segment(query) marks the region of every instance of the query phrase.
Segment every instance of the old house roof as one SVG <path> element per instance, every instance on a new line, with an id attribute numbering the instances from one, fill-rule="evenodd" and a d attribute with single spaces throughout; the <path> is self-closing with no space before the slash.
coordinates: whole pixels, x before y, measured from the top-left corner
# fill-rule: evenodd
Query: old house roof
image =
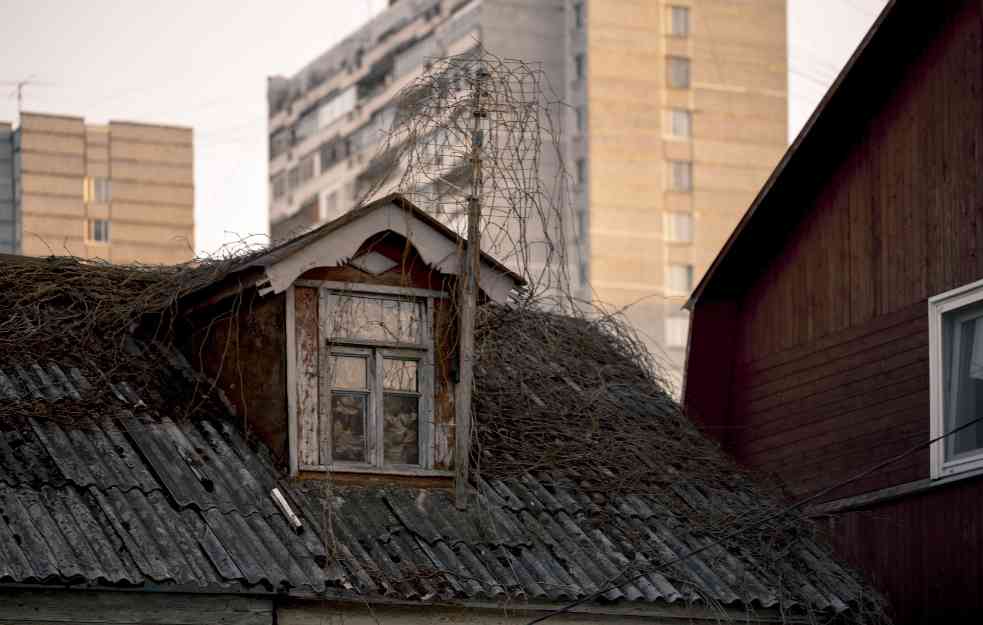
<path id="1" fill-rule="evenodd" d="M 0 520 L 0 582 L 134 586 L 179 586 L 194 589 L 306 589 L 314 592 L 324 587 L 324 547 L 317 535 L 294 533 L 270 496 L 280 477 L 265 453 L 249 446 L 227 419 L 211 410 L 187 420 L 170 407 L 166 396 L 142 396 L 127 384 L 107 382 L 101 372 L 60 365 L 41 354 L 24 354 L 24 358 L 0 362 Z M 172 384 L 203 384 L 184 359 L 169 348 L 145 346 L 147 357 L 161 360 L 160 372 Z M 108 396 L 96 393 L 101 384 L 110 387 Z"/>
<path id="2" fill-rule="evenodd" d="M 553 603 L 590 597 L 601 590 L 601 600 L 832 613 L 848 612 L 868 600 L 868 591 L 816 541 L 809 526 L 797 521 L 756 525 L 742 540 L 714 543 L 735 523 L 777 509 L 779 503 L 745 477 L 686 420 L 651 375 L 626 356 L 616 337 L 595 322 L 528 309 L 488 307 L 479 328 L 475 419 L 479 446 L 475 501 L 461 511 L 446 491 L 405 487 L 340 487 L 327 480 L 290 480 L 261 446 L 247 440 L 226 402 L 170 344 L 162 323 L 149 325 L 157 339 L 113 335 L 94 322 L 81 344 L 39 326 L 109 304 L 98 289 L 115 288 L 122 304 L 186 277 L 58 259 L 7 259 L 0 263 L 0 286 L 15 294 L 0 310 L 9 323 L 0 323 L 0 583 L 294 592 L 302 595 L 428 601 L 526 600 Z M 306 529 L 298 535 L 270 496 L 278 487 Z M 130 287 L 126 272 L 143 272 Z M 33 276 L 29 288 L 13 281 Z"/>
<path id="3" fill-rule="evenodd" d="M 230 267 L 230 274 L 259 269 L 263 275 L 259 282 L 260 289 L 281 292 L 305 270 L 313 267 L 350 259 L 365 238 L 365 233 L 380 228 L 390 229 L 413 241 L 416 250 L 428 264 L 447 274 L 458 274 L 460 264 L 457 252 L 467 244 L 464 238 L 399 194 L 393 193 L 356 208 L 339 217 L 292 238 L 274 244 L 259 254 L 250 255 L 241 262 Z M 482 251 L 481 256 L 482 266 L 479 276 L 479 285 L 494 301 L 505 301 L 512 288 L 524 286 L 527 280 L 491 255 Z M 331 251 L 326 256 L 310 252 L 318 245 Z M 351 231 L 358 226 L 364 226 L 363 231 Z"/>

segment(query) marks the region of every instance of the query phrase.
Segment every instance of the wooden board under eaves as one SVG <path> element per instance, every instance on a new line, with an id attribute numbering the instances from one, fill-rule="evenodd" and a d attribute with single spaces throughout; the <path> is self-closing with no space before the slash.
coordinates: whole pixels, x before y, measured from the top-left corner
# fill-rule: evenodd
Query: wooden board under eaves
<path id="1" fill-rule="evenodd" d="M 298 459 L 300 466 L 315 466 L 320 464 L 318 425 L 319 420 L 318 399 L 318 294 L 315 288 L 296 287 L 294 296 L 296 321 L 295 326 L 296 355 L 297 413 L 299 452 Z"/>

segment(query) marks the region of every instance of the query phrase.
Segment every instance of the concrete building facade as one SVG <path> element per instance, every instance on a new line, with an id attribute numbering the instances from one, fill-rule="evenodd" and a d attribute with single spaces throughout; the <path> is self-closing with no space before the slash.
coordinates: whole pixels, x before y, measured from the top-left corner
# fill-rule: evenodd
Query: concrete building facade
<path id="1" fill-rule="evenodd" d="M 270 147 L 270 225 L 275 240 L 337 216 L 353 207 L 370 181 L 367 169 L 395 112 L 394 96 L 427 68 L 427 59 L 462 53 L 480 44 L 493 54 L 540 63 L 557 95 L 570 105 L 560 124 L 565 166 L 574 183 L 569 218 L 571 278 L 576 294 L 625 312 L 649 345 L 668 365 L 675 378 L 682 369 L 689 321 L 680 307 L 785 149 L 787 120 L 786 0 L 763 0 L 736 3 L 730 0 L 400 0 L 292 77 L 271 77 L 268 84 Z M 539 177 L 548 181 L 557 177 L 558 163 L 544 158 Z"/>
<path id="2" fill-rule="evenodd" d="M 0 251 L 35 256 L 71 254 L 83 258 L 98 258 L 119 263 L 173 264 L 194 258 L 193 135 L 190 128 L 112 121 L 104 125 L 86 124 L 82 118 L 22 112 L 19 127 L 0 125 Z"/>

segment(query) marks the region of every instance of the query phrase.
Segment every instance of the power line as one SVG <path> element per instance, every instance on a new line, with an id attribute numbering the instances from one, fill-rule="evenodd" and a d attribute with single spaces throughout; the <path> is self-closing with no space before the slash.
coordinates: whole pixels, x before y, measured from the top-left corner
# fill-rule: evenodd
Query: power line
<path id="1" fill-rule="evenodd" d="M 580 605 L 596 600 L 606 593 L 617 589 L 626 584 L 688 559 L 723 543 L 763 524 L 787 515 L 802 507 L 843 487 L 860 480 L 872 474 L 967 428 L 983 421 L 983 415 L 927 441 L 920 443 L 897 455 L 870 467 L 847 479 L 832 485 L 798 501 L 776 512 L 768 514 L 753 523 L 741 526 L 701 547 L 662 563 L 651 569 L 635 575 L 625 580 L 601 589 L 585 597 L 570 603 L 561 608 L 529 621 L 526 625 L 535 625 L 555 616 L 569 612 Z M 627 567 L 614 579 L 628 573 Z"/>

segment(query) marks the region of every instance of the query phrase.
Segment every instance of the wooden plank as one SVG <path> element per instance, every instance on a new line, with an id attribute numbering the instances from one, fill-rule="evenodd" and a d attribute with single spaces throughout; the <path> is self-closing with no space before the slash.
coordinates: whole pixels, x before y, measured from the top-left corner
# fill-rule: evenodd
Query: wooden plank
<path id="1" fill-rule="evenodd" d="M 208 625 L 217 624 L 270 625 L 273 621 L 273 600 L 225 595 L 196 595 L 172 593 L 131 592 L 59 591 L 38 590 L 16 591 L 2 590 L 0 594 L 0 623 L 101 623 L 117 625 L 138 625 L 164 623 L 171 625 Z"/>
<path id="2" fill-rule="evenodd" d="M 295 307 L 296 383 L 298 438 L 298 460 L 301 465 L 320 465 L 319 419 L 318 398 L 319 337 L 318 324 L 318 291 L 312 288 L 295 287 L 294 303 Z"/>
<path id="3" fill-rule="evenodd" d="M 741 363 L 740 369 L 754 373 L 762 371 L 804 358 L 817 351 L 823 350 L 838 344 L 851 342 L 869 334 L 880 331 L 895 325 L 916 319 L 924 319 L 928 316 L 924 304 L 918 303 L 896 312 L 888 315 L 879 316 L 870 322 L 861 326 L 850 328 L 841 333 L 837 333 L 824 337 L 806 345 L 785 350 L 781 352 L 747 361 Z M 742 323 L 747 323 L 746 318 L 742 315 Z"/>
<path id="4" fill-rule="evenodd" d="M 879 349 L 878 353 L 882 354 L 883 358 L 874 360 L 862 368 L 852 369 L 848 367 L 840 369 L 822 378 L 781 389 L 766 396 L 751 400 L 742 406 L 742 414 L 750 416 L 754 414 L 772 410 L 781 406 L 800 403 L 815 395 L 826 394 L 842 397 L 849 395 L 844 392 L 849 385 L 855 386 L 869 378 L 879 376 L 916 362 L 927 362 L 928 353 L 923 337 L 917 336 L 907 340 L 908 350 L 898 351 L 889 344 L 886 349 Z"/>
<path id="5" fill-rule="evenodd" d="M 743 437 L 742 454 L 769 454 L 779 457 L 797 453 L 807 447 L 814 447 L 840 440 L 847 440 L 872 431 L 882 431 L 890 439 L 891 426 L 898 423 L 881 415 L 892 415 L 912 406 L 918 406 L 928 413 L 927 383 L 916 377 L 908 379 L 905 384 L 894 385 L 884 389 L 877 396 L 861 395 L 850 399 L 848 403 L 841 402 L 820 411 L 811 411 L 800 418 L 784 422 L 780 420 L 772 421 L 762 427 L 752 427 Z"/>
<path id="6" fill-rule="evenodd" d="M 870 336 L 863 342 L 866 349 L 853 349 L 853 345 L 842 345 L 837 349 L 832 349 L 819 352 L 807 359 L 810 363 L 806 366 L 787 369 L 781 377 L 772 375 L 759 378 L 751 377 L 744 380 L 744 390 L 740 395 L 740 399 L 752 402 L 763 399 L 776 393 L 785 391 L 838 374 L 844 371 L 855 371 L 861 369 L 873 361 L 879 361 L 896 353 L 905 352 L 916 347 L 924 347 L 927 351 L 928 335 L 925 327 L 920 323 L 897 326 L 893 332 Z"/>

